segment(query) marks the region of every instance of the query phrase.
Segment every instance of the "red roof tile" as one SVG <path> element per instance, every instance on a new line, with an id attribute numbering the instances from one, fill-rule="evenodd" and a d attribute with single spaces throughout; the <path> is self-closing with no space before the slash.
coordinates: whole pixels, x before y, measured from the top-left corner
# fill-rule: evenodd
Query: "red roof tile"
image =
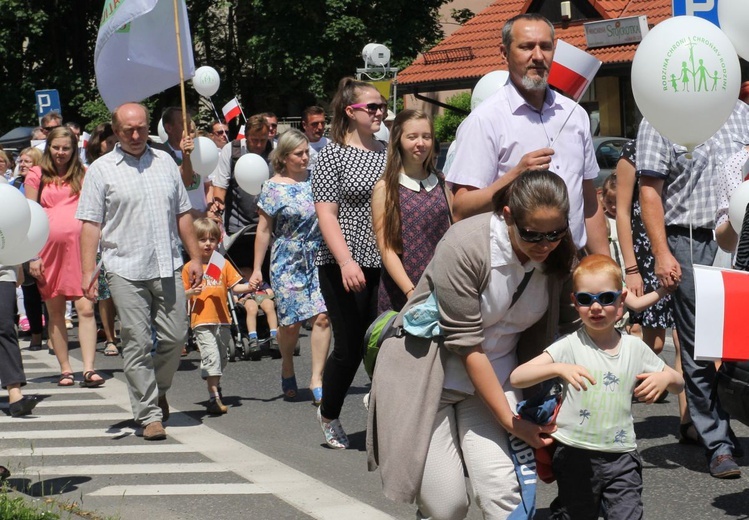
<path id="1" fill-rule="evenodd" d="M 476 79 L 493 70 L 506 69 L 499 52 L 502 25 L 512 17 L 525 11 L 531 2 L 527 0 L 498 0 L 479 13 L 449 37 L 418 58 L 409 67 L 398 73 L 398 85 L 409 90 L 414 87 L 423 86 L 425 90 L 435 90 L 448 85 L 457 89 L 459 84 Z M 654 25 L 671 16 L 671 0 L 588 0 L 605 19 L 633 16 L 647 15 L 649 24 Z M 555 26 L 556 36 L 594 55 L 605 64 L 631 63 L 637 46 L 633 44 L 587 49 L 582 21 L 574 21 L 566 27 Z M 462 59 L 446 59 L 446 51 L 451 51 Z"/>

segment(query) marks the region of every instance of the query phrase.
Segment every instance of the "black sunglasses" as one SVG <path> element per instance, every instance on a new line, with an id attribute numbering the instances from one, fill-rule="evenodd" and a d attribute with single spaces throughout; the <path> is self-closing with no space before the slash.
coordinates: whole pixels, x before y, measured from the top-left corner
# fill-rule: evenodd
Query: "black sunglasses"
<path id="1" fill-rule="evenodd" d="M 603 306 L 607 306 L 614 305 L 617 300 L 621 295 L 622 291 L 606 291 L 594 294 L 586 292 L 580 292 L 574 293 L 574 297 L 578 305 L 585 307 L 589 307 L 596 302 Z"/>
<path id="2" fill-rule="evenodd" d="M 516 224 L 518 234 L 523 241 L 531 243 L 538 243 L 545 239 L 551 243 L 560 241 L 568 231 L 569 225 L 568 223 L 564 228 L 545 233 L 525 229 Z"/>

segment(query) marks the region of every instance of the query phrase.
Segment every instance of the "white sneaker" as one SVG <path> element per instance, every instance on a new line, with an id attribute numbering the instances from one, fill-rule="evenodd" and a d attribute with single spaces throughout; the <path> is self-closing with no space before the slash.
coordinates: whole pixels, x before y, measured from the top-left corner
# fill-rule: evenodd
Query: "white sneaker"
<path id="1" fill-rule="evenodd" d="M 321 413 L 319 406 L 317 412 L 317 418 L 323 431 L 327 445 L 333 449 L 347 449 L 349 446 L 349 441 L 342 427 L 339 419 L 336 419 L 329 422 L 324 422 Z"/>
<path id="2" fill-rule="evenodd" d="M 365 394 L 363 398 L 363 404 L 368 411 L 369 407 L 370 393 L 369 392 Z"/>

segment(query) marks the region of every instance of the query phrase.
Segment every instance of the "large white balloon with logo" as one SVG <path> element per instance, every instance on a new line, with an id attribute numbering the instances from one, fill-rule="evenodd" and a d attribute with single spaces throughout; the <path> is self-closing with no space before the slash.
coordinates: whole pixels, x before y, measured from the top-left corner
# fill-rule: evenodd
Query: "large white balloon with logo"
<path id="1" fill-rule="evenodd" d="M 201 95 L 207 97 L 211 97 L 218 91 L 220 84 L 220 78 L 218 72 L 213 68 L 209 66 L 201 66 L 196 70 L 192 81 L 194 89 Z"/>
<path id="2" fill-rule="evenodd" d="M 263 182 L 269 179 L 269 167 L 267 162 L 259 155 L 251 153 L 247 153 L 239 158 L 235 164 L 234 173 L 235 179 L 240 188 L 251 195 L 259 195 Z"/>
<path id="3" fill-rule="evenodd" d="M 746 60 L 749 60 L 749 18 L 749 1 L 745 0 L 720 0 L 718 3 L 718 17 L 721 29 L 728 37 L 733 44 L 737 54 Z"/>
<path id="4" fill-rule="evenodd" d="M 741 78 L 738 57 L 728 37 L 715 25 L 701 18 L 690 16 L 677 16 L 661 22 L 646 35 L 636 51 L 631 70 L 632 89 L 638 108 L 655 129 L 673 142 L 692 149 L 710 138 L 728 118 L 736 104 Z"/>

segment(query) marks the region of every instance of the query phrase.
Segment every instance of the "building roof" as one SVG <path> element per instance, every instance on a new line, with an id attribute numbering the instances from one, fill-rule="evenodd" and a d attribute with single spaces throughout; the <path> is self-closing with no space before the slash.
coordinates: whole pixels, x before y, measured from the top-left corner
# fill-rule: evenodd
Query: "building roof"
<path id="1" fill-rule="evenodd" d="M 518 14 L 526 12 L 531 4 L 531 0 L 498 0 L 476 15 L 453 34 L 417 58 L 413 63 L 398 74 L 398 88 L 409 92 L 418 91 L 424 92 L 472 87 L 479 78 L 492 70 L 507 70 L 499 51 L 501 40 L 501 30 L 506 21 Z M 586 0 L 600 14 L 602 19 L 647 15 L 649 25 L 655 25 L 672 15 L 672 0 Z M 632 62 L 637 44 L 623 45 L 587 49 L 582 19 L 564 25 L 555 23 L 556 37 L 587 51 L 602 61 L 604 65 L 626 64 Z"/>

